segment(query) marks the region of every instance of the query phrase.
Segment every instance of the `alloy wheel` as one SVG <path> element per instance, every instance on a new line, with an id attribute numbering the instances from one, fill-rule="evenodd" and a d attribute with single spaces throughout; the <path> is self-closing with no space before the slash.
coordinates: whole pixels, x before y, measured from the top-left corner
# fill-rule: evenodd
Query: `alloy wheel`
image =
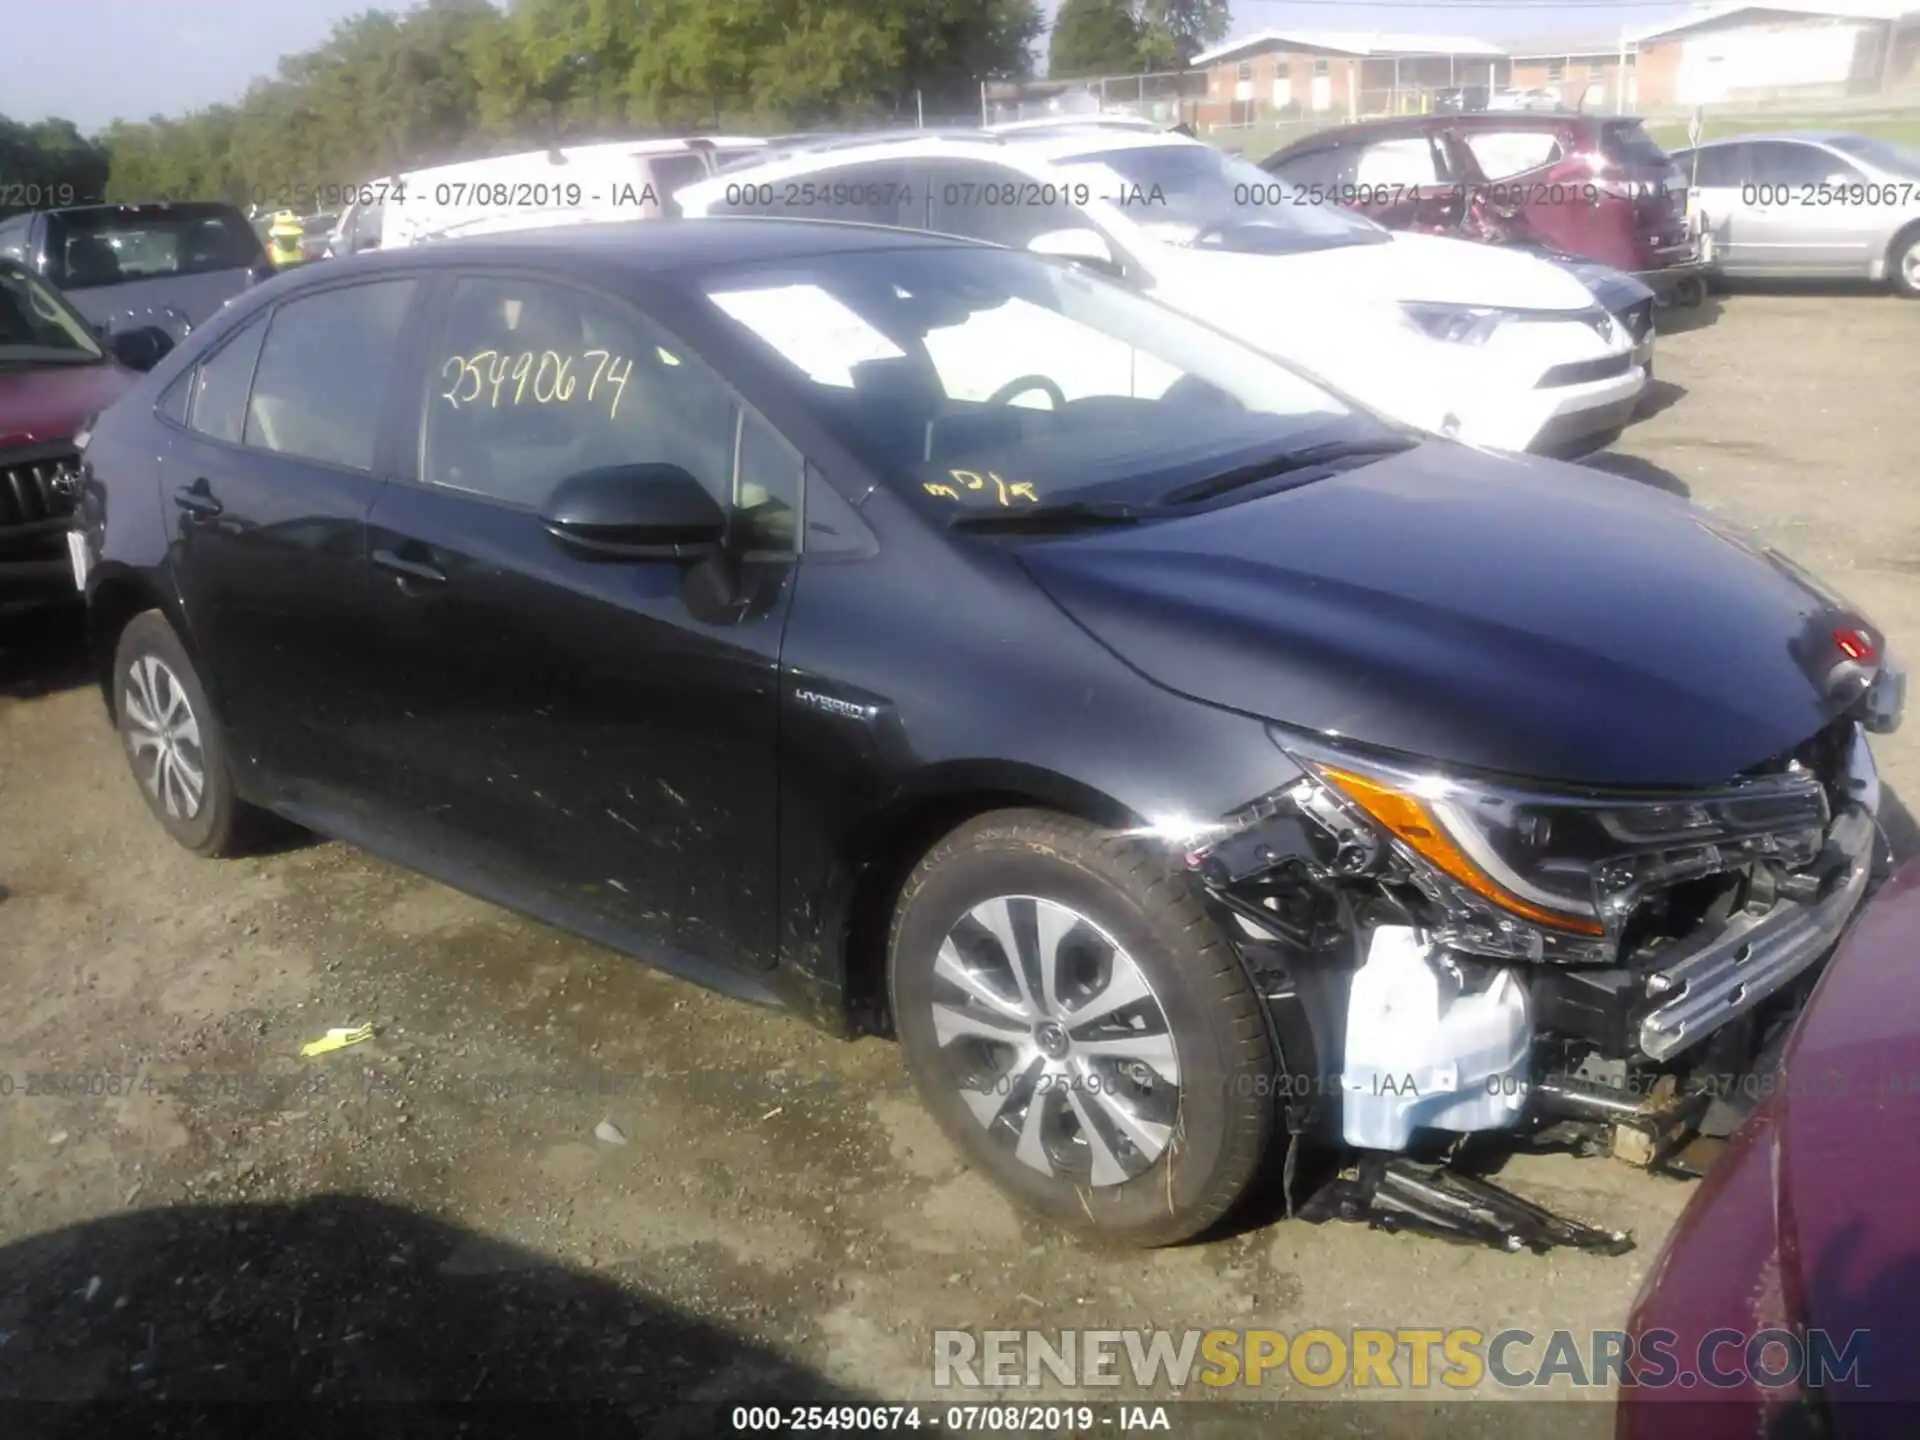
<path id="1" fill-rule="evenodd" d="M 199 813 L 205 789 L 205 762 L 200 727 L 181 681 L 163 660 L 149 653 L 137 656 L 128 668 L 123 704 L 127 741 L 138 778 L 171 816 L 191 820 Z"/>
<path id="2" fill-rule="evenodd" d="M 1901 272 L 1907 288 L 1911 291 L 1920 292 L 1920 238 L 1908 246 L 1901 260 Z"/>
<path id="3" fill-rule="evenodd" d="M 1180 1078 L 1178 1051 L 1165 1008 L 1138 963 L 1108 934 L 1084 915 L 1057 902 L 1030 896 L 999 896 L 976 905 L 950 930 L 937 953 L 932 1011 L 936 1038 L 968 1110 L 993 1138 L 1024 1164 L 1046 1175 L 1096 1187 L 1122 1184 L 1150 1169 L 1166 1149 L 1179 1122 Z"/>

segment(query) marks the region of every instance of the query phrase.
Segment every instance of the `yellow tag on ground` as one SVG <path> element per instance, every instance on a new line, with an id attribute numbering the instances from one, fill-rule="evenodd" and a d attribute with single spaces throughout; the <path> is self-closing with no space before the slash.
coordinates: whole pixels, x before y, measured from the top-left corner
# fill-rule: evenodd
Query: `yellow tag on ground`
<path id="1" fill-rule="evenodd" d="M 373 1035 L 373 1028 L 370 1024 L 354 1028 L 333 1027 L 321 1038 L 304 1044 L 301 1048 L 301 1054 L 309 1058 L 332 1052 L 371 1039 Z"/>

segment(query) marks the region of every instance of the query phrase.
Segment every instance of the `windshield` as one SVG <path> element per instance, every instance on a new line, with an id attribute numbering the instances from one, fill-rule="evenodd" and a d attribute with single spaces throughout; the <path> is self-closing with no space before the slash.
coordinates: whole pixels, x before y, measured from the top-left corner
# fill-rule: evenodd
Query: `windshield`
<path id="1" fill-rule="evenodd" d="M 67 289 L 90 288 L 155 277 L 249 268 L 265 259 L 258 237 L 236 210 L 224 205 L 184 204 L 180 205 L 128 205 L 70 211 L 49 217 L 49 253 L 55 260 L 59 282 Z"/>
<path id="2" fill-rule="evenodd" d="M 1920 152 L 1910 147 L 1872 137 L 1849 135 L 1832 139 L 1829 143 L 1836 149 L 1865 161 L 1884 171 L 1920 180 Z"/>
<path id="3" fill-rule="evenodd" d="M 0 364 L 89 363 L 105 358 L 102 350 L 85 321 L 45 284 L 20 268 L 0 265 Z"/>
<path id="4" fill-rule="evenodd" d="M 1332 439 L 1391 437 L 1396 433 L 1280 363 L 1101 277 L 1015 251 L 917 246 L 841 253 L 714 272 L 702 282 L 709 300 L 779 357 L 817 418 L 875 470 L 928 507 L 962 513 L 1090 501 L 1151 501 L 1172 488 Z"/>
<path id="5" fill-rule="evenodd" d="M 1391 240 L 1388 231 L 1347 209 L 1309 197 L 1308 193 L 1244 160 L 1199 143 L 1104 149 L 1066 158 L 1059 163 L 1103 196 L 1113 198 L 1126 215 L 1162 241 L 1249 253 L 1286 253 Z"/>

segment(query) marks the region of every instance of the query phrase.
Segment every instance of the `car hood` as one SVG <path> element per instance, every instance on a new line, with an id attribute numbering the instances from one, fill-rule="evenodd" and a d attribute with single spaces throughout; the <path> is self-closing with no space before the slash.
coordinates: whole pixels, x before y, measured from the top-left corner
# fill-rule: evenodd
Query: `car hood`
<path id="1" fill-rule="evenodd" d="M 1038 583 L 1089 632 L 1154 682 L 1193 698 L 1303 728 L 1469 767 L 1579 785 L 1715 784 L 1798 746 L 1842 708 L 1827 697 L 1835 625 L 1859 618 L 1786 562 L 1735 535 L 1691 505 L 1634 482 L 1574 466 L 1431 441 L 1406 452 L 1285 491 L 1177 519 L 1021 544 L 1018 557 Z"/>
<path id="2" fill-rule="evenodd" d="M 1632 275 L 1601 263 L 1577 257 L 1556 255 L 1540 257 L 1572 274 L 1598 302 L 1616 314 L 1656 298 L 1654 291 Z"/>
<path id="3" fill-rule="evenodd" d="M 1855 1330 L 1866 1329 L 1882 1348 L 1862 1370 L 1877 1399 L 1920 1400 L 1920 1375 L 1913 1370 L 1908 1346 L 1920 1329 L 1920 1207 L 1920 1150 L 1912 1141 L 1920 1127 L 1920 969 L 1912 961 L 1920 942 L 1920 863 L 1909 863 L 1872 901 L 1823 977 L 1790 1042 L 1774 1124 L 1776 1229 L 1785 1288 L 1798 1299 L 1806 1323 L 1843 1340 Z"/>
<path id="4" fill-rule="evenodd" d="M 1200 257 L 1218 272 L 1284 288 L 1286 301 L 1350 311 L 1355 300 L 1387 304 L 1426 302 L 1537 310 L 1578 310 L 1592 307 L 1595 298 L 1574 274 L 1544 259 L 1523 252 L 1441 236 L 1396 232 L 1385 242 L 1342 245 L 1275 255 L 1206 248 L 1180 250 L 1183 256 Z M 1259 292 L 1241 292 L 1240 304 Z"/>
<path id="5" fill-rule="evenodd" d="M 29 370 L 0 369 L 0 448 L 46 443 L 71 437 L 88 415 L 104 409 L 135 383 L 139 376 L 109 361 L 99 364 L 52 366 Z"/>

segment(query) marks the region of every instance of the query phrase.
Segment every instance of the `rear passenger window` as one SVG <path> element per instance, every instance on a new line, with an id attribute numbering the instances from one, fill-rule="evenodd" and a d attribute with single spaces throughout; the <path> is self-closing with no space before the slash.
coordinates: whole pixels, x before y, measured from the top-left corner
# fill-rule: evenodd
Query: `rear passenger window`
<path id="1" fill-rule="evenodd" d="M 678 155 L 669 154 L 646 157 L 648 181 L 655 193 L 662 215 L 678 218 L 682 212 L 674 198 L 675 192 L 705 178 L 708 172 L 705 160 L 697 152 Z"/>
<path id="2" fill-rule="evenodd" d="M 1360 150 L 1350 147 L 1341 147 L 1314 152 L 1286 160 L 1271 171 L 1278 179 L 1299 187 L 1327 189 L 1355 184 Z"/>
<path id="3" fill-rule="evenodd" d="M 212 439 L 236 445 L 242 442 L 248 396 L 266 325 L 256 319 L 228 340 L 193 370 L 187 390 L 185 420 L 192 429 Z"/>
<path id="4" fill-rule="evenodd" d="M 1431 142 L 1423 136 L 1378 142 L 1367 147 L 1358 166 L 1356 181 L 1361 186 L 1413 187 L 1435 185 L 1444 182 Z"/>
<path id="5" fill-rule="evenodd" d="M 1487 130 L 1467 133 L 1462 137 L 1484 176 L 1490 181 L 1497 181 L 1554 163 L 1563 158 L 1565 153 L 1554 133 L 1542 130 L 1521 130 L 1507 131 Z"/>
<path id="6" fill-rule="evenodd" d="M 288 301 L 276 309 L 268 325 L 247 410 L 244 444 L 313 461 L 364 471 L 373 469 L 378 423 L 391 379 L 391 366 L 414 287 L 411 280 L 390 280 L 340 288 Z"/>
<path id="7" fill-rule="evenodd" d="M 1054 230 L 1098 228 L 1084 210 L 1071 202 L 1073 192 L 1069 185 L 1040 181 L 1008 167 L 971 161 L 936 160 L 926 168 L 926 225 L 930 230 L 1022 249 L 1039 236 Z"/>

